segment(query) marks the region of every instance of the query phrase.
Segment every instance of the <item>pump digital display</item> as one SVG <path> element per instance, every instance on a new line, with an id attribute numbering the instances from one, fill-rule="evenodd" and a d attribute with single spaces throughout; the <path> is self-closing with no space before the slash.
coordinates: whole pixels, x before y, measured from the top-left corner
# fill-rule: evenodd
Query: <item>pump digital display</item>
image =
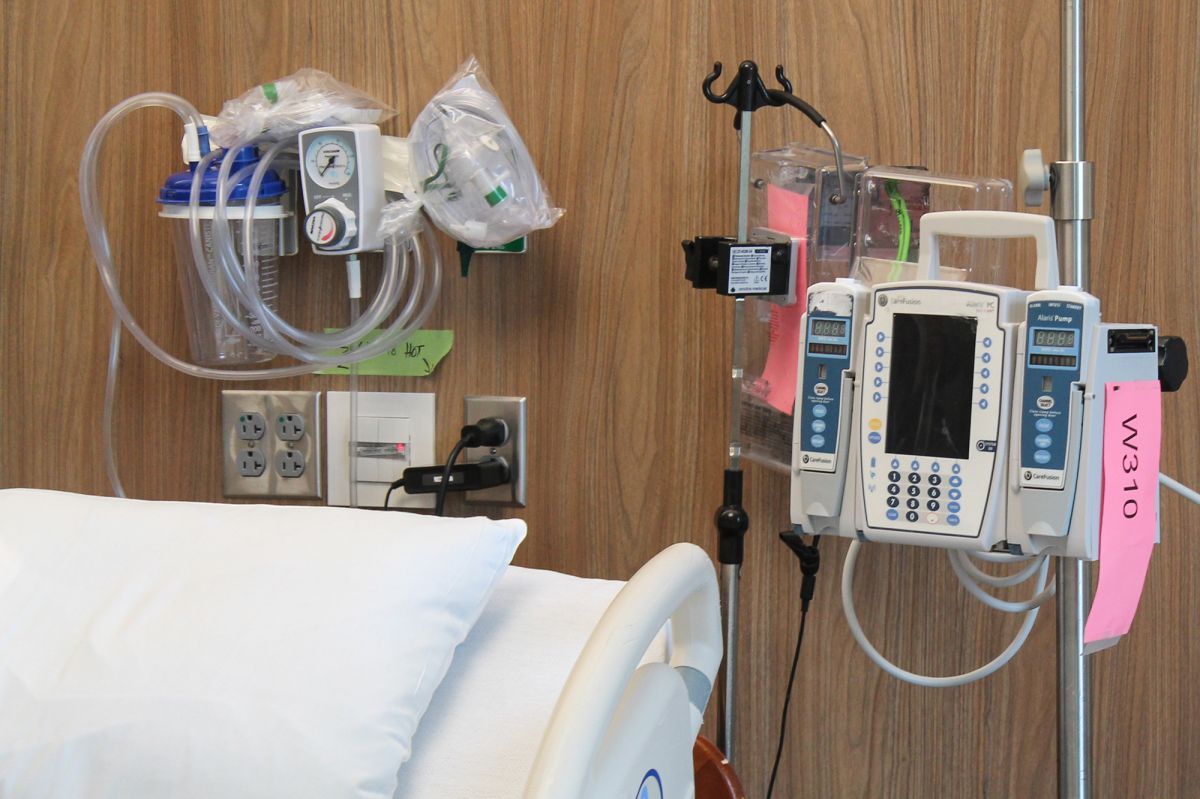
<path id="1" fill-rule="evenodd" d="M 896 313 L 893 317 L 891 362 L 889 372 L 886 450 L 891 453 L 932 457 L 965 459 L 970 457 L 970 434 L 975 376 L 976 318 L 970 317 Z"/>
<path id="2" fill-rule="evenodd" d="M 840 338 L 845 336 L 846 326 L 846 322 L 840 320 L 814 319 L 811 324 L 811 335 L 817 336 L 836 337 Z"/>
<path id="3" fill-rule="evenodd" d="M 1033 345 L 1040 347 L 1053 347 L 1074 348 L 1076 331 L 1067 329 L 1034 329 Z"/>

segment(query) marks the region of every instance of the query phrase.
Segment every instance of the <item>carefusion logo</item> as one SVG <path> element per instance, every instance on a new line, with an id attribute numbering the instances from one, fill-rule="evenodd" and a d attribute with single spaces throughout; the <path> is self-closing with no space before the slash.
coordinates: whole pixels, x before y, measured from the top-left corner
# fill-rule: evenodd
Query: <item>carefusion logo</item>
<path id="1" fill-rule="evenodd" d="M 657 771 L 652 769 L 647 772 L 642 781 L 635 799 L 664 799 L 664 791 L 661 779 Z"/>

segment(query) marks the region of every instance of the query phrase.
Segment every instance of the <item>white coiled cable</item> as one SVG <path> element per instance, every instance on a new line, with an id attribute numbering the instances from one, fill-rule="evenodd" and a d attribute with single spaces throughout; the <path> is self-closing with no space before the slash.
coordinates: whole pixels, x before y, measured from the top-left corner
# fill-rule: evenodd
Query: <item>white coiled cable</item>
<path id="1" fill-rule="evenodd" d="M 857 559 L 862 543 L 856 540 L 850 543 L 843 568 L 841 591 L 844 612 L 853 637 L 869 658 L 887 673 L 905 682 L 926 687 L 953 687 L 969 684 L 993 674 L 1012 659 L 1028 639 L 1041 606 L 1054 592 L 1053 586 L 1046 588 L 1050 562 L 1047 556 L 1039 556 L 1032 564 L 1037 575 L 1036 593 L 1029 601 L 1018 603 L 1008 603 L 986 594 L 970 577 L 955 556 L 964 554 L 951 550 L 950 555 L 951 563 L 958 577 L 972 594 L 979 597 L 978 591 L 988 598 L 984 601 L 992 607 L 1009 612 L 1024 612 L 1025 616 L 1014 638 L 1004 650 L 992 660 L 977 669 L 959 675 L 937 676 L 921 675 L 906 670 L 889 661 L 875 648 L 867 637 L 860 623 L 854 606 L 853 593 L 854 576 Z M 1028 567 L 1013 575 L 1004 577 L 985 576 L 995 580 L 1008 580 L 1031 573 Z"/>

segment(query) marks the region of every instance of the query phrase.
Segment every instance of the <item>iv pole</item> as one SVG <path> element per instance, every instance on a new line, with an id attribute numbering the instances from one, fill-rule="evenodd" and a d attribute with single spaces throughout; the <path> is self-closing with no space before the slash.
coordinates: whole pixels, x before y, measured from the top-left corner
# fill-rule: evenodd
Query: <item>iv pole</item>
<path id="1" fill-rule="evenodd" d="M 1085 159 L 1085 91 L 1084 0 L 1061 0 L 1061 79 L 1060 142 L 1062 159 L 1045 166 L 1040 150 L 1026 150 L 1019 178 L 1026 206 L 1040 206 L 1047 188 L 1051 198 L 1051 215 L 1055 221 L 1059 263 L 1065 280 L 1087 292 L 1090 287 L 1090 221 L 1093 215 L 1093 163 Z M 1091 795 L 1091 771 L 1090 662 L 1083 653 L 1083 635 L 1088 604 L 1090 576 L 1089 565 L 1083 560 L 1058 558 L 1056 572 L 1058 796 L 1062 799 L 1088 799 Z"/>
<path id="2" fill-rule="evenodd" d="M 1063 0 L 1061 24 L 1062 47 L 1060 132 L 1062 159 L 1050 166 L 1051 207 L 1056 226 L 1059 260 L 1066 276 L 1084 292 L 1090 289 L 1090 220 L 1092 216 L 1092 163 L 1085 160 L 1085 91 L 1084 0 Z M 1058 722 L 1058 796 L 1062 799 L 1087 799 L 1091 794 L 1090 660 L 1083 654 L 1083 634 L 1088 602 L 1090 577 L 1089 564 L 1083 560 L 1059 558 L 1056 565 L 1057 605 Z"/>
<path id="3" fill-rule="evenodd" d="M 1090 287 L 1090 221 L 1093 215 L 1093 164 L 1085 159 L 1085 89 L 1084 0 L 1062 0 L 1061 13 L 1060 143 L 1063 159 L 1045 166 L 1039 150 L 1026 150 L 1019 178 L 1026 206 L 1040 206 L 1047 188 L 1051 197 L 1051 216 L 1055 220 L 1058 256 L 1065 280 L 1087 292 Z M 1056 566 L 1057 709 L 1058 794 L 1061 799 L 1089 799 L 1091 792 L 1090 662 L 1083 653 L 1083 635 L 1088 604 L 1090 576 L 1089 564 L 1079 559 L 1058 558 Z"/>

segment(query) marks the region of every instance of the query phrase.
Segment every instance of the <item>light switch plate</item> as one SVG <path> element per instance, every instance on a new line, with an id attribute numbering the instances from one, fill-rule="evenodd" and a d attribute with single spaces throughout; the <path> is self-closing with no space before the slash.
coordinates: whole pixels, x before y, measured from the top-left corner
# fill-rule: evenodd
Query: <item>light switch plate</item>
<path id="1" fill-rule="evenodd" d="M 283 498 L 321 498 L 321 421 L 319 392 L 226 390 L 222 392 L 223 495 L 227 497 Z"/>
<path id="2" fill-rule="evenodd" d="M 402 477 L 405 467 L 434 465 L 436 395 L 430 393 L 358 392 L 358 440 L 362 454 L 358 456 L 357 501 L 359 507 L 382 507 L 390 483 Z M 351 452 L 350 429 L 350 393 L 327 391 L 327 415 L 328 505 L 350 505 L 349 472 Z M 409 495 L 400 488 L 392 492 L 389 507 L 433 508 L 435 500 L 433 494 Z M 395 449 L 397 444 L 403 444 L 403 451 Z"/>
<path id="3" fill-rule="evenodd" d="M 474 463 L 493 457 L 503 457 L 509 466 L 511 477 L 510 484 L 464 493 L 465 502 L 472 504 L 496 504 L 522 507 L 526 506 L 526 478 L 528 467 L 526 444 L 526 397 L 476 396 L 465 396 L 464 401 L 464 424 L 472 424 L 481 418 L 495 417 L 504 419 L 509 429 L 509 441 L 500 447 L 467 448 L 463 452 L 465 463 Z"/>

